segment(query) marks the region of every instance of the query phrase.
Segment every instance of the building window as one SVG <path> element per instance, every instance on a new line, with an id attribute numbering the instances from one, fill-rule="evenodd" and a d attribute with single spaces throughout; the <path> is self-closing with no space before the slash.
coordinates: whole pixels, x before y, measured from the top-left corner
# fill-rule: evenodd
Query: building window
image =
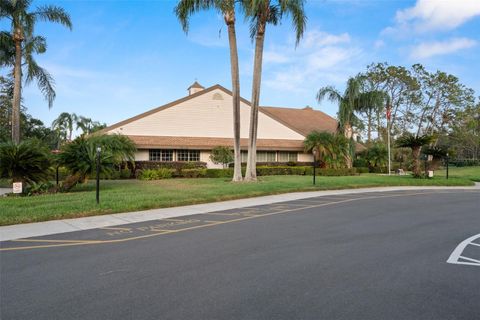
<path id="1" fill-rule="evenodd" d="M 276 158 L 276 152 L 274 151 L 257 151 L 257 162 L 273 162 L 277 161 Z M 247 162 L 248 156 L 248 151 L 241 151 L 241 162 Z"/>
<path id="2" fill-rule="evenodd" d="M 198 150 L 178 150 L 177 153 L 177 161 L 200 161 L 200 151 Z"/>
<path id="3" fill-rule="evenodd" d="M 149 152 L 149 160 L 152 161 L 173 161 L 173 150 L 161 149 L 150 149 Z"/>
<path id="4" fill-rule="evenodd" d="M 281 162 L 297 162 L 298 160 L 298 153 L 296 152 L 278 152 L 278 161 Z"/>

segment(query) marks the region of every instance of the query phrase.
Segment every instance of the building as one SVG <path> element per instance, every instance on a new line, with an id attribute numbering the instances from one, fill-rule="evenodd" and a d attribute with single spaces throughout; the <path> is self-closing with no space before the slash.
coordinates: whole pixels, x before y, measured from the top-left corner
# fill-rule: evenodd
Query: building
<path id="1" fill-rule="evenodd" d="M 189 94 L 185 97 L 107 127 L 102 132 L 122 134 L 128 136 L 137 146 L 136 161 L 201 161 L 206 162 L 209 168 L 222 167 L 215 164 L 209 159 L 211 150 L 217 146 L 224 146 L 233 147 L 233 125 L 232 92 L 217 84 L 206 89 L 196 82 L 188 88 Z M 260 107 L 258 124 L 257 157 L 257 162 L 286 162 L 290 161 L 309 162 L 313 160 L 312 155 L 304 152 L 303 143 L 306 136 L 314 130 L 334 132 L 337 127 L 337 121 L 323 112 L 307 107 L 302 109 L 271 107 Z M 250 112 L 250 102 L 241 98 L 241 139 L 242 161 L 246 161 Z"/>

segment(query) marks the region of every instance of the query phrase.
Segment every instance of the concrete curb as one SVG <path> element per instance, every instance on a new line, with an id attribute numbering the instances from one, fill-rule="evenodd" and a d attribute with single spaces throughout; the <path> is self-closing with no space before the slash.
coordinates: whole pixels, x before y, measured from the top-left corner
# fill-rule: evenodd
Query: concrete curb
<path id="1" fill-rule="evenodd" d="M 177 207 L 165 208 L 97 216 L 32 223 L 7 226 L 0 227 L 0 241 L 5 241 L 23 238 L 43 236 L 47 235 L 92 229 L 161 219 L 185 216 L 196 214 L 254 206 L 270 204 L 294 200 L 325 196 L 375 192 L 420 190 L 480 190 L 480 183 L 476 183 L 474 187 L 427 187 L 423 186 L 415 187 L 383 187 L 322 191 L 287 193 L 283 194 L 226 201 L 210 203 Z"/>

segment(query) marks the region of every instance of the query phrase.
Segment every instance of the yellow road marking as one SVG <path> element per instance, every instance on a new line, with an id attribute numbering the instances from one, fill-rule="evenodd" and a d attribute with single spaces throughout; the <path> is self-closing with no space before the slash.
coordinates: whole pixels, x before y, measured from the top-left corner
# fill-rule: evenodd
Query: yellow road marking
<path id="1" fill-rule="evenodd" d="M 129 231 L 132 229 L 130 228 L 111 227 L 102 227 L 104 228 L 100 228 L 98 229 L 107 230 L 114 230 L 125 231 Z"/>
<path id="2" fill-rule="evenodd" d="M 85 245 L 118 243 L 148 238 L 156 236 L 169 234 L 192 230 L 230 223 L 242 221 L 279 214 L 292 212 L 306 209 L 315 208 L 332 205 L 335 204 L 351 202 L 359 200 L 364 200 L 380 198 L 388 198 L 409 196 L 429 194 L 435 194 L 435 192 L 423 192 L 419 193 L 402 194 L 388 195 L 380 195 L 357 198 L 347 199 L 334 202 L 323 203 L 315 205 L 306 206 L 301 208 L 288 209 L 275 212 L 267 213 L 261 215 L 249 216 L 245 216 L 240 218 L 224 221 L 220 221 L 216 223 L 194 226 L 181 229 L 171 230 L 165 230 L 165 232 L 157 233 L 121 239 L 92 241 L 88 240 L 80 242 L 54 244 L 50 245 L 30 246 L 6 248 L 0 248 L 0 251 L 7 251 L 24 250 L 55 247 L 76 246 Z M 26 238 L 21 240 L 27 240 Z"/>
<path id="3" fill-rule="evenodd" d="M 10 241 L 17 242 L 42 242 L 61 243 L 89 243 L 93 242 L 95 243 L 102 242 L 102 240 L 62 240 L 42 239 L 15 239 L 17 240 L 12 240 Z"/>

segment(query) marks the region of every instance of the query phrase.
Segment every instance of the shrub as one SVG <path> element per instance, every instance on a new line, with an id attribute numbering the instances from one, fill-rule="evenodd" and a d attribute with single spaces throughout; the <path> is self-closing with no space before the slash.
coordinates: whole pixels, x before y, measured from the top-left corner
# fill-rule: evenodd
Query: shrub
<path id="1" fill-rule="evenodd" d="M 356 168 L 336 168 L 338 169 L 330 168 L 317 168 L 315 173 L 319 176 L 350 176 L 357 175 L 357 171 Z M 310 167 L 306 169 L 306 175 L 313 175 L 313 168 Z"/>
<path id="2" fill-rule="evenodd" d="M 0 177 L 12 179 L 13 181 L 24 182 L 28 184 L 43 182 L 48 180 L 50 174 L 51 158 L 50 153 L 47 147 L 39 141 L 33 139 L 23 141 L 18 144 L 11 142 L 5 142 L 0 144 Z"/>
<path id="3" fill-rule="evenodd" d="M 135 161 L 135 169 L 139 170 L 148 169 L 156 169 L 163 168 L 174 169 L 178 171 L 183 169 L 187 169 L 206 168 L 207 165 L 206 162 L 195 161 L 193 162 L 184 162 L 168 161 L 162 162 L 164 161 Z"/>
<path id="4" fill-rule="evenodd" d="M 154 180 L 167 179 L 172 178 L 173 174 L 173 169 L 161 168 L 159 169 L 150 169 L 140 170 L 139 172 L 138 179 L 143 180 Z"/>
<path id="5" fill-rule="evenodd" d="M 134 143 L 125 136 L 117 135 L 107 135 L 95 136 L 86 137 L 82 136 L 77 138 L 70 143 L 64 145 L 58 155 L 58 162 L 70 170 L 74 174 L 79 174 L 81 182 L 90 176 L 95 176 L 96 170 L 97 147 L 101 147 L 100 160 L 100 168 L 102 176 L 106 177 L 110 177 L 116 166 L 122 163 L 126 159 L 133 159 L 135 148 Z"/>
<path id="6" fill-rule="evenodd" d="M 132 174 L 132 171 L 128 168 L 122 168 L 120 171 L 120 179 L 127 179 L 131 178 Z"/>
<path id="7" fill-rule="evenodd" d="M 227 169 L 206 169 L 206 177 L 209 178 L 232 178 L 233 176 L 233 170 L 229 168 Z"/>
<path id="8" fill-rule="evenodd" d="M 207 169 L 184 169 L 180 171 L 180 176 L 183 178 L 202 178 L 206 177 L 206 175 Z"/>
<path id="9" fill-rule="evenodd" d="M 258 176 L 279 175 L 304 175 L 305 173 L 305 167 L 301 167 L 281 166 L 272 167 L 266 166 L 261 166 L 257 167 L 257 174 Z"/>
<path id="10" fill-rule="evenodd" d="M 362 167 L 368 167 L 368 163 L 366 159 L 362 158 L 358 158 L 353 161 L 353 167 L 359 168 Z"/>
<path id="11" fill-rule="evenodd" d="M 224 168 L 230 163 L 232 163 L 234 159 L 233 158 L 234 156 L 232 150 L 230 150 L 230 148 L 222 146 L 218 146 L 214 148 L 213 148 L 211 152 L 210 159 L 213 163 L 218 164 L 222 164 Z"/>
<path id="12" fill-rule="evenodd" d="M 370 173 L 388 173 L 388 168 L 386 167 L 370 167 L 369 170 L 370 168 Z"/>
<path id="13" fill-rule="evenodd" d="M 24 190 L 24 193 L 29 196 L 36 195 L 38 195 L 48 193 L 53 193 L 57 191 L 57 189 L 55 185 L 50 182 L 46 182 L 36 183 L 34 182 Z"/>
<path id="14" fill-rule="evenodd" d="M 362 173 L 369 173 L 369 168 L 367 167 L 357 167 L 355 168 L 357 172 L 357 173 L 361 174 Z"/>

